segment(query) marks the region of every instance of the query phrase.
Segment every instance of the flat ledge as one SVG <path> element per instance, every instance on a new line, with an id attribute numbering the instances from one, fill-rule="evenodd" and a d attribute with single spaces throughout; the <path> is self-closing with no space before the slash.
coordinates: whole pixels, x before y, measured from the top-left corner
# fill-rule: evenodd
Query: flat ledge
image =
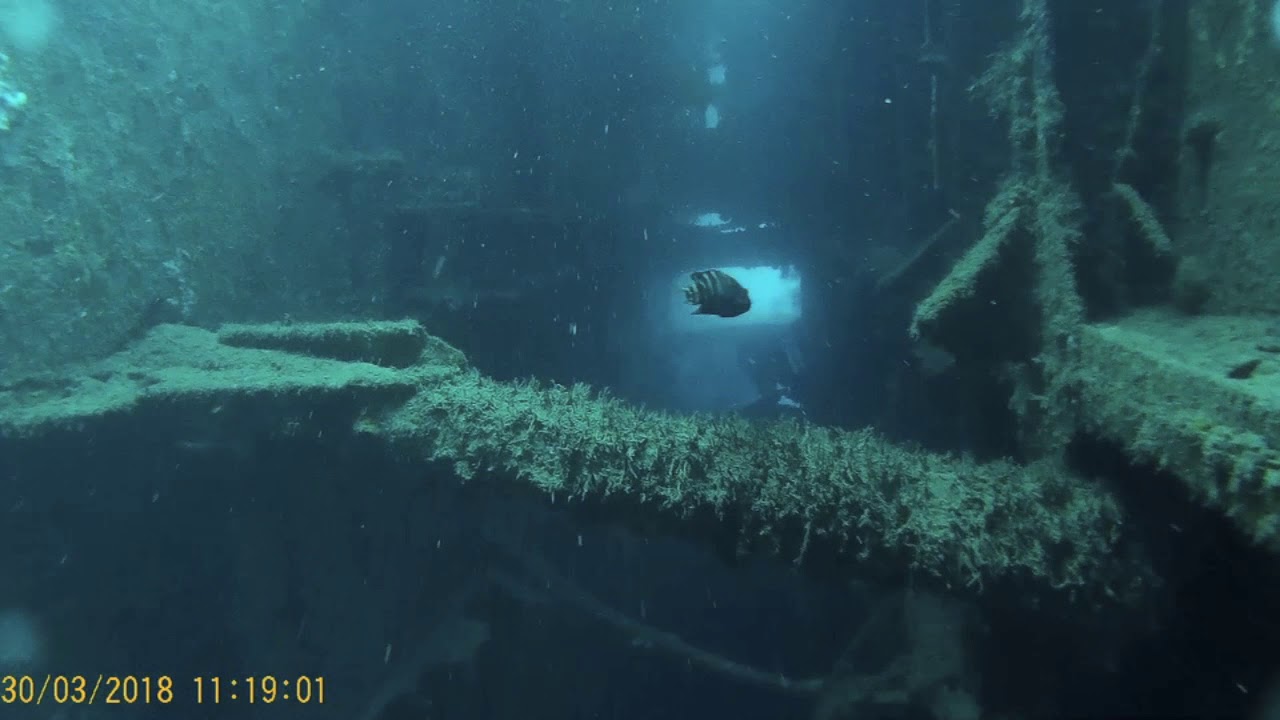
<path id="1" fill-rule="evenodd" d="M 1123 444 L 1131 455 L 1167 469 L 1183 481 L 1200 502 L 1225 514 L 1257 542 L 1280 552 L 1280 321 L 1270 316 L 1213 316 L 1187 317 L 1159 311 L 1144 311 L 1111 323 L 1085 326 L 1079 336 L 1083 414 L 1092 431 Z"/>

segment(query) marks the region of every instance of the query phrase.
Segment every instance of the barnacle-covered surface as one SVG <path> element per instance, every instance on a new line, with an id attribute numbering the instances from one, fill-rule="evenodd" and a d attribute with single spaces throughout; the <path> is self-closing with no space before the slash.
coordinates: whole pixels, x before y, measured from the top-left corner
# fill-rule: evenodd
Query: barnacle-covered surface
<path id="1" fill-rule="evenodd" d="M 160 326 L 132 348 L 74 373 L 30 377 L 0 389 L 0 429 L 13 441 L 65 431 L 91 432 L 109 423 L 136 423 L 163 416 L 165 429 L 217 426 L 221 437 L 250 433 L 313 434 L 347 422 L 346 433 L 389 443 L 403 458 L 450 461 L 463 478 L 514 484 L 599 515 L 696 537 L 727 553 L 779 555 L 825 574 L 867 573 L 891 578 L 913 572 L 959 592 L 976 592 L 1008 581 L 1114 600 L 1131 599 L 1146 578 L 1143 570 L 1117 555 L 1122 520 L 1117 502 L 1107 492 L 1047 462 L 1024 467 L 1004 461 L 983 463 L 895 446 L 870 431 L 847 432 L 793 422 L 754 424 L 737 418 L 681 417 L 641 410 L 582 387 L 493 382 L 467 366 L 462 354 L 410 323 L 349 323 L 326 326 L 280 324 L 215 332 L 180 326 Z M 356 344 L 383 347 L 383 355 L 417 354 L 417 363 L 400 368 L 331 358 Z"/>

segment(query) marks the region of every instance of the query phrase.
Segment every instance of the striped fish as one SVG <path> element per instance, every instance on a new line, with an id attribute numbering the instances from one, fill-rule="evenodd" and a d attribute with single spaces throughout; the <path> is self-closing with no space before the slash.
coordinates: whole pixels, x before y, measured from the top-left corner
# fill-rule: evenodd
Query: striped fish
<path id="1" fill-rule="evenodd" d="M 692 284 L 683 289 L 688 303 L 697 306 L 693 314 L 706 314 L 729 318 L 744 314 L 752 307 L 748 291 L 733 277 L 718 269 L 691 272 Z"/>

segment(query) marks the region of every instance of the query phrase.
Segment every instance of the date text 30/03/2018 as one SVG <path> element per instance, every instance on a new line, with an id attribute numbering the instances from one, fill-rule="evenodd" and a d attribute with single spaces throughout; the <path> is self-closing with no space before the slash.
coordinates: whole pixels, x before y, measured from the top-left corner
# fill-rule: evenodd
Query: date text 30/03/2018
<path id="1" fill-rule="evenodd" d="M 186 686 L 167 675 L 146 676 L 124 675 L 48 675 L 0 675 L 0 705 L 92 705 L 169 704 L 175 702 L 202 704 L 324 704 L 326 700 L 326 684 L 324 676 L 203 676 L 191 678 Z"/>

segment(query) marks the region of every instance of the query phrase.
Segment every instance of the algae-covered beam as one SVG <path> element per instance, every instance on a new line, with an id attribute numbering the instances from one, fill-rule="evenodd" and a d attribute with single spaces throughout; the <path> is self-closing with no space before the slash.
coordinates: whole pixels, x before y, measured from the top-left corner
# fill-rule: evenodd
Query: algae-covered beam
<path id="1" fill-rule="evenodd" d="M 1141 196 L 1133 186 L 1118 182 L 1113 185 L 1114 194 L 1128 207 L 1131 216 L 1141 236 L 1153 251 L 1162 256 L 1172 255 L 1173 251 L 1173 243 L 1160 221 L 1156 212 Z"/>
<path id="2" fill-rule="evenodd" d="M 671 416 L 642 410 L 584 388 L 499 383 L 470 370 L 441 378 L 389 415 L 365 421 L 365 427 L 431 459 L 452 461 L 460 477 L 482 480 L 514 478 L 563 502 L 578 502 L 597 511 L 602 504 L 649 525 L 663 519 L 689 533 L 722 541 L 728 532 L 738 552 L 775 554 L 800 564 L 836 564 L 849 574 L 933 577 L 955 590 L 980 591 L 985 585 L 1014 580 L 1093 595 L 1126 595 L 1143 576 L 1112 555 L 1120 540 L 1121 513 L 1115 499 L 1097 486 L 1048 464 L 1021 466 L 1005 462 L 981 463 L 898 447 L 870 431 L 846 432 L 794 422 L 755 424 L 736 418 Z"/>
<path id="3" fill-rule="evenodd" d="M 979 280 L 984 273 L 994 272 L 1003 252 L 1021 228 L 1024 200 L 1022 196 L 1024 189 L 1018 182 L 1010 180 L 1005 182 L 992 200 L 988 202 L 984 212 L 984 234 L 951 269 L 944 279 L 916 307 L 909 332 L 914 339 L 926 334 L 925 330 L 940 323 L 944 314 L 962 301 L 971 300 L 977 291 Z"/>
<path id="4" fill-rule="evenodd" d="M 541 493 L 603 521 L 622 520 L 649 528 L 664 527 L 730 552 L 778 555 L 829 577 L 906 576 L 968 594 L 1015 581 L 1029 591 L 1063 590 L 1093 599 L 1130 600 L 1148 575 L 1121 547 L 1121 512 L 1116 499 L 1099 486 L 1049 463 L 1021 466 L 1006 462 L 980 463 L 896 446 L 869 430 L 850 432 L 795 422 L 757 424 L 734 417 L 679 416 L 643 410 L 584 388 L 496 382 L 471 369 L 461 353 L 413 323 L 343 323 L 328 325 L 229 326 L 219 333 L 188 327 L 160 326 L 125 352 L 65 375 L 49 374 L 0 386 L 0 434 L 10 443 L 37 438 L 47 431 L 84 432 L 163 409 L 167 425 L 239 433 L 247 417 L 256 431 L 316 432 L 301 425 L 324 423 L 324 436 L 338 443 L 344 426 L 410 456 L 451 462 L 461 478 L 505 483 L 505 492 Z"/>

